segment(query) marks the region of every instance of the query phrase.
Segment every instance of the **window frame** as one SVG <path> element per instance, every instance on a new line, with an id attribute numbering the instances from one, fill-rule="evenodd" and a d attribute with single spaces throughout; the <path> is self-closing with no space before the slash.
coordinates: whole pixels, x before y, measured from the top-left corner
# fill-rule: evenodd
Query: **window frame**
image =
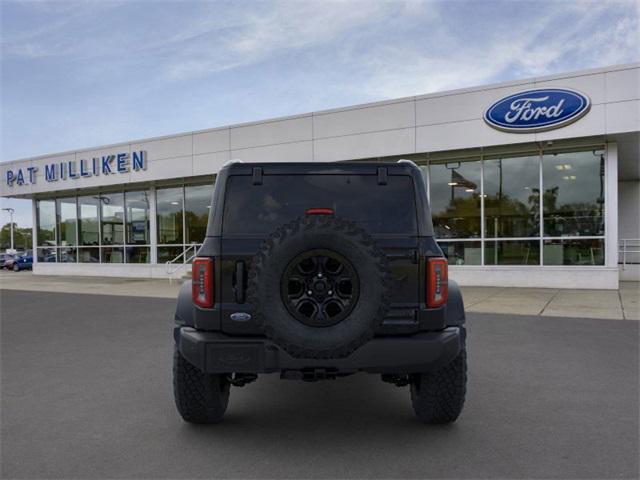
<path id="1" fill-rule="evenodd" d="M 544 148 L 540 145 L 535 149 L 526 149 L 520 150 L 516 148 L 502 152 L 483 152 L 464 155 L 457 157 L 453 156 L 432 160 L 428 157 L 419 161 L 419 167 L 426 167 L 427 177 L 427 193 L 430 206 L 431 202 L 432 187 L 431 166 L 437 164 L 444 164 L 469 161 L 480 161 L 480 223 L 481 235 L 476 238 L 471 237 L 461 238 L 448 238 L 436 239 L 438 243 L 453 242 L 481 242 L 481 265 L 460 265 L 459 268 L 474 268 L 494 267 L 507 268 L 554 267 L 554 265 L 544 265 L 544 242 L 551 240 L 603 240 L 604 260 L 603 265 L 587 266 L 591 268 L 601 268 L 607 265 L 607 229 L 609 212 L 611 208 L 608 204 L 608 185 L 606 179 L 610 175 L 607 146 L 605 142 L 571 147 Z M 603 218 L 603 235 L 590 235 L 544 236 L 544 181 L 543 162 L 544 156 L 553 153 L 590 152 L 601 151 L 604 157 Z M 529 237 L 490 237 L 486 236 L 485 183 L 485 161 L 501 156 L 512 158 L 517 157 L 537 157 L 538 165 L 538 179 L 540 195 L 538 235 Z M 539 263 L 535 265 L 500 265 L 486 264 L 486 247 L 488 242 L 509 241 L 539 241 Z M 563 265 L 564 268 L 570 268 L 585 265 Z"/>

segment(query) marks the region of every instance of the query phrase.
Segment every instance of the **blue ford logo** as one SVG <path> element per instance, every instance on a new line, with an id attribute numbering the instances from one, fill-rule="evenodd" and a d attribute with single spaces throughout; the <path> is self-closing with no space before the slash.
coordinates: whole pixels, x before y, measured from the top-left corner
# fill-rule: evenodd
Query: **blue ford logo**
<path id="1" fill-rule="evenodd" d="M 527 133 L 558 128 L 577 120 L 587 113 L 590 107 L 590 99 L 585 95 L 574 90 L 564 89 L 535 89 L 518 93 L 504 98 L 496 102 L 487 109 L 484 115 L 485 121 L 494 128 L 505 131 Z"/>

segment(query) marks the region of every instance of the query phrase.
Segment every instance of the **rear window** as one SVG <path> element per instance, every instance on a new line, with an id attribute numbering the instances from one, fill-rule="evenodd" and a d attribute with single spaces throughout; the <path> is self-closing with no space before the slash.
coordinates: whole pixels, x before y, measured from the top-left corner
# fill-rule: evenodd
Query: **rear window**
<path id="1" fill-rule="evenodd" d="M 371 234 L 416 234 L 416 213 L 412 177 L 404 175 L 400 176 L 390 175 L 386 185 L 378 185 L 377 175 L 264 175 L 262 185 L 253 185 L 251 176 L 236 176 L 229 177 L 227 185 L 223 221 L 223 231 L 225 235 L 265 235 L 295 218 L 303 216 L 308 208 L 332 208 L 338 217 L 355 221 Z"/>

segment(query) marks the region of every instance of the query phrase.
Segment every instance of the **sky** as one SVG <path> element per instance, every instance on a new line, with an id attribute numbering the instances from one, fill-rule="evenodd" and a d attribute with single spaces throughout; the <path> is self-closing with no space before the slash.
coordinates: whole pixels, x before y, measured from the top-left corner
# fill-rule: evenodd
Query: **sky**
<path id="1" fill-rule="evenodd" d="M 0 95 L 0 162 L 33 156 L 336 107 L 640 60 L 640 0 L 614 1 L 379 1 L 150 1 L 18 1 L 0 1 L 1 30 Z M 22 227 L 31 225 L 30 201 L 2 199 L 2 207 L 15 207 L 17 221 Z M 8 213 L 0 210 L 0 225 L 8 222 Z"/>

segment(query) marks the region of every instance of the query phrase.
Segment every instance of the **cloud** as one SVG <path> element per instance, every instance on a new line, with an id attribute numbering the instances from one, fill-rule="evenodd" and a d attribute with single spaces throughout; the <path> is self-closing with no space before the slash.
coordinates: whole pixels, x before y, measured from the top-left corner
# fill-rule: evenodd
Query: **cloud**
<path id="1" fill-rule="evenodd" d="M 585 2 L 575 2 L 575 4 L 552 3 L 533 19 L 526 16 L 510 18 L 501 26 L 497 18 L 495 27 L 502 33 L 491 35 L 479 35 L 474 38 L 462 38 L 454 31 L 434 25 L 431 40 L 437 48 L 425 49 L 420 46 L 387 46 L 368 53 L 360 59 L 366 83 L 356 86 L 373 99 L 394 98 L 478 85 L 503 80 L 541 76 L 569 70 L 623 63 L 640 60 L 640 43 L 637 11 L 631 8 L 629 14 L 612 15 L 612 8 Z M 630 2 L 619 2 L 619 6 L 628 7 Z"/>
<path id="2" fill-rule="evenodd" d="M 283 1 L 272 4 L 272 8 L 247 13 L 233 28 L 226 29 L 223 36 L 213 35 L 205 29 L 200 29 L 200 40 L 190 45 L 173 58 L 167 74 L 172 79 L 182 80 L 262 62 L 285 52 L 297 51 L 331 44 L 338 41 L 342 35 L 371 23 L 384 19 L 386 15 L 403 7 L 405 3 L 347 1 L 315 2 Z"/>

